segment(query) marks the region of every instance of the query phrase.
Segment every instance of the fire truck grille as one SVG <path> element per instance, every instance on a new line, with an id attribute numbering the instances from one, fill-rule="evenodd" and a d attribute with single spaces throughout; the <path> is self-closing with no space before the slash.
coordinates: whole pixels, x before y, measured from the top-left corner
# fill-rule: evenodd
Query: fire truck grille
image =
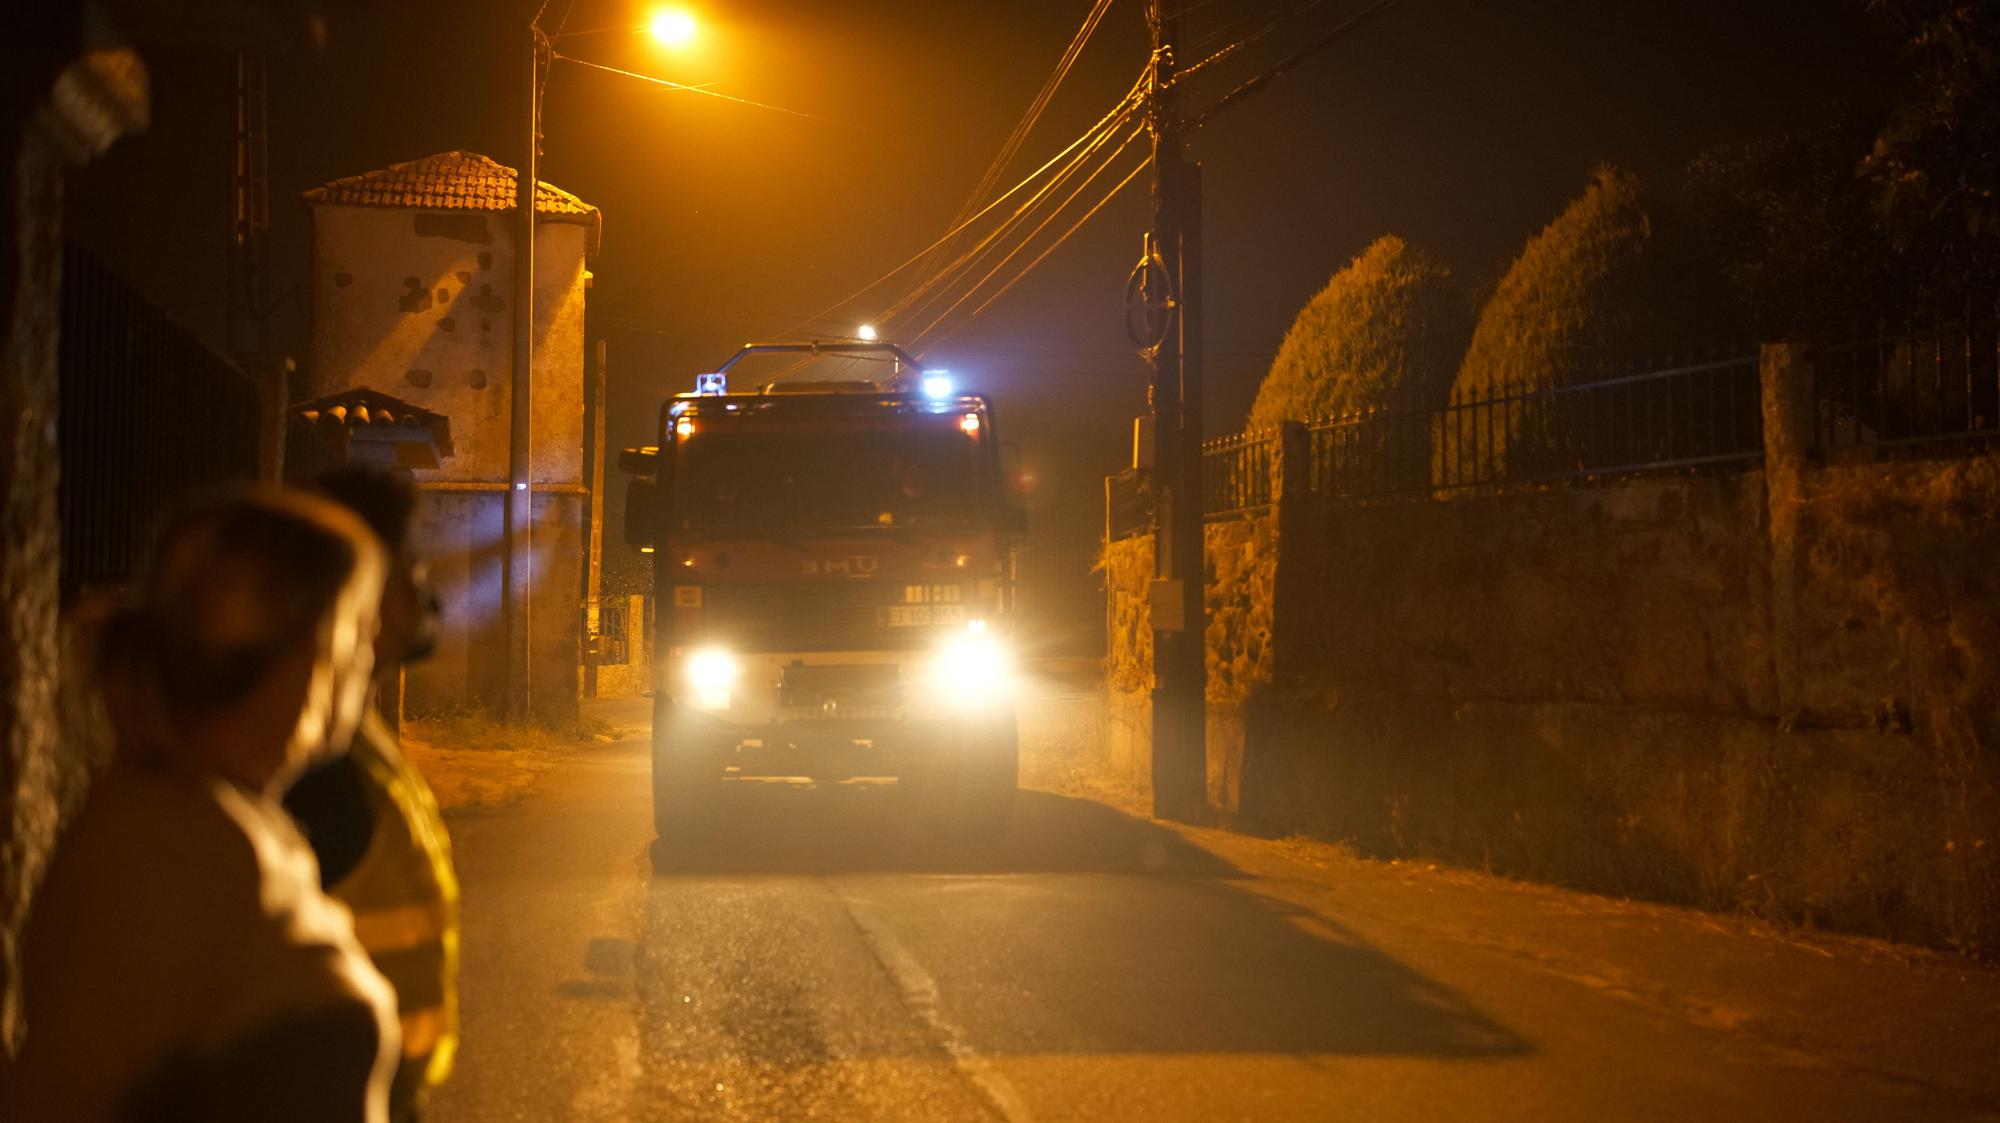
<path id="1" fill-rule="evenodd" d="M 900 599 L 904 586 L 895 582 L 833 581 L 800 583 L 712 583 L 703 588 L 702 632 L 745 651 L 895 650 L 920 647 L 926 642 L 925 629 L 888 626 L 888 607 Z"/>

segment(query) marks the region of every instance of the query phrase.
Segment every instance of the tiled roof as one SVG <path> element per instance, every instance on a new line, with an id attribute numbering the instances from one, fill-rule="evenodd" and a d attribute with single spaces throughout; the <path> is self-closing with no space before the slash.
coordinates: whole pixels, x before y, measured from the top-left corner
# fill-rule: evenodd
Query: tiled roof
<path id="1" fill-rule="evenodd" d="M 507 212 L 516 209 L 517 171 L 481 154 L 452 150 L 354 176 L 336 179 L 303 194 L 308 203 L 414 209 Z M 596 251 L 601 233 L 601 214 L 597 208 L 547 182 L 537 181 L 536 212 L 549 221 L 568 221 L 590 226 L 591 253 Z"/>
<path id="2" fill-rule="evenodd" d="M 439 456 L 449 457 L 453 452 L 449 421 L 445 415 L 366 387 L 356 388 L 293 405 L 290 413 L 309 425 L 346 428 L 351 432 L 357 430 L 381 431 L 400 427 L 426 430 L 435 442 Z"/>

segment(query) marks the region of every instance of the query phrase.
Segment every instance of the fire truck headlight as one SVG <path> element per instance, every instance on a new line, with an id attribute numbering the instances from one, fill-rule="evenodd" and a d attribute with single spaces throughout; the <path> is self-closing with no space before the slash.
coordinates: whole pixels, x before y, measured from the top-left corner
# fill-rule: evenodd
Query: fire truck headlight
<path id="1" fill-rule="evenodd" d="M 951 707 L 976 708 L 1002 703 L 1012 697 L 1015 677 L 1011 654 L 1001 640 L 985 631 L 983 621 L 974 621 L 972 627 L 945 640 L 935 652 L 932 667 L 932 684 L 939 702 Z"/>
<path id="2" fill-rule="evenodd" d="M 741 663 L 729 652 L 720 648 L 703 648 L 692 652 L 685 663 L 685 674 L 694 707 L 704 710 L 720 710 L 729 708 L 731 692 L 742 673 Z"/>

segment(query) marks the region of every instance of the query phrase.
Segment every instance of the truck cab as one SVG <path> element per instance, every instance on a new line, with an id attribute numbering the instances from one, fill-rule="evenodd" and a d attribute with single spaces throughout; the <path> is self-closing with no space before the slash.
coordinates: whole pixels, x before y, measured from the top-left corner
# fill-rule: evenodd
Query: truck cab
<path id="1" fill-rule="evenodd" d="M 663 837 L 699 833 L 713 813 L 717 783 L 741 776 L 897 777 L 929 818 L 959 834 L 992 835 L 1004 828 L 1016 787 L 1013 555 L 1022 530 L 1020 513 L 1005 501 L 993 404 L 917 363 L 892 344 L 754 344 L 662 406 L 656 446 L 625 451 L 620 465 L 633 474 L 626 515 L 628 538 L 652 556 L 657 603 L 653 764 L 656 826 Z M 744 357 L 769 353 L 841 354 L 852 351 L 882 351 L 897 372 L 885 382 L 795 382 L 731 391 L 727 371 Z"/>

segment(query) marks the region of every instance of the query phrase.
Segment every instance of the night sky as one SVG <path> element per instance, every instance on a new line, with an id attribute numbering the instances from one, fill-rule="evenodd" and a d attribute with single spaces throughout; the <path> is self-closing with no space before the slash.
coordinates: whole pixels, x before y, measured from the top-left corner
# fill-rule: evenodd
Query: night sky
<path id="1" fill-rule="evenodd" d="M 1894 90 L 1893 49 L 1856 0 L 1410 0 L 1198 133 L 1193 152 L 1206 166 L 1210 433 L 1237 429 L 1289 319 L 1327 277 L 1378 234 L 1394 232 L 1438 254 L 1474 285 L 1491 279 L 1604 159 L 1664 182 L 1699 149 L 1810 125 L 1841 105 L 1875 107 Z M 564 39 L 563 52 L 802 111 L 830 121 L 756 109 L 557 63 L 547 89 L 543 177 L 602 208 L 605 232 L 591 302 L 593 333 L 609 340 L 612 444 L 646 442 L 659 401 L 750 339 L 775 336 L 885 272 L 941 233 L 1091 7 L 1086 0 L 1008 4 L 962 0 L 706 0 L 703 47 L 675 56 L 623 31 Z M 478 0 L 347 4 L 328 10 L 326 47 L 273 59 L 271 163 L 276 287 L 294 294 L 276 322 L 280 343 L 303 354 L 310 217 L 298 194 L 322 182 L 450 148 L 473 149 L 513 166 L 522 145 L 518 91 L 531 5 Z M 984 316 L 929 344 L 926 357 L 990 393 L 1041 482 L 1038 547 L 1089 552 L 1101 525 L 1101 477 L 1128 457 L 1130 418 L 1144 409 L 1145 370 L 1123 340 L 1121 293 L 1147 218 L 1143 178 Z M 219 52 L 153 48 L 154 127 L 82 173 L 73 186 L 70 233 L 218 344 L 229 199 L 231 58 Z M 1197 58 L 1288 11 L 1305 12 L 1193 85 L 1199 107 L 1364 5 L 1361 0 L 1176 0 L 1188 7 L 1185 58 Z M 1098 117 L 1140 73 L 1147 45 L 1140 0 L 1119 0 L 1017 162 L 1010 184 Z M 639 24 L 643 7 L 621 0 L 552 0 L 543 24 L 570 32 Z M 892 283 L 807 329 L 843 335 L 902 292 Z"/>

